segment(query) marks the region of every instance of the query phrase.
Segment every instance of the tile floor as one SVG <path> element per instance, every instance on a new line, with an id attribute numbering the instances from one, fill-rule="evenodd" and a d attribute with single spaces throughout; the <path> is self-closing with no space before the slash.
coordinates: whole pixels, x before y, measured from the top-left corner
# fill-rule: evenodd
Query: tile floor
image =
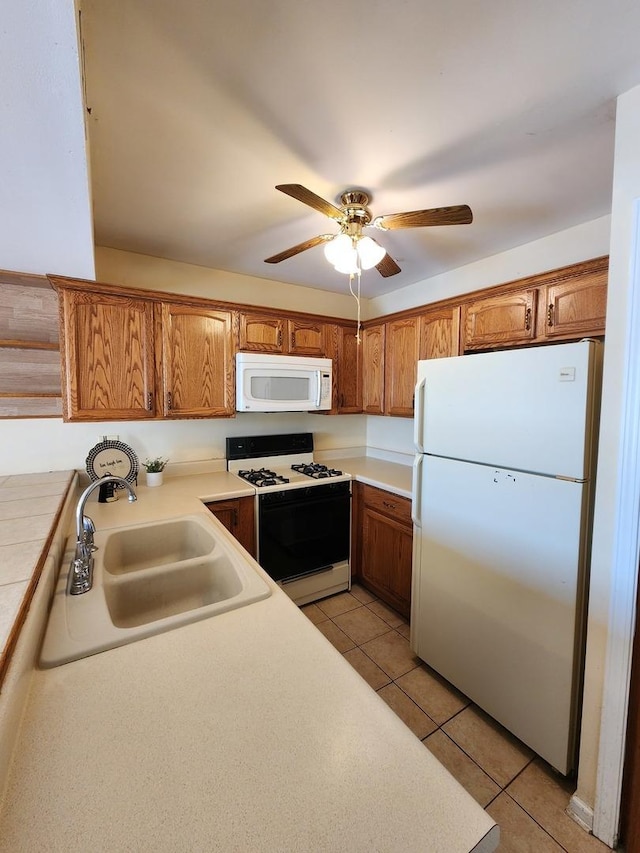
<path id="1" fill-rule="evenodd" d="M 354 585 L 352 590 L 302 607 L 305 614 L 426 746 L 448 769 L 501 827 L 500 853 L 606 853 L 610 849 L 581 828 L 564 812 L 573 790 L 570 782 L 559 776 L 541 759 L 412 654 L 408 644 L 409 628 L 406 620 L 360 586 Z"/>

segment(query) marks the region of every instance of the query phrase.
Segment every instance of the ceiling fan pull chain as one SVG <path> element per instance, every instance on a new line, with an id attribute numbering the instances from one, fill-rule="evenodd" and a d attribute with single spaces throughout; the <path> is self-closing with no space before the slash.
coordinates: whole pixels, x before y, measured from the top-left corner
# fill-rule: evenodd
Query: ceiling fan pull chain
<path id="1" fill-rule="evenodd" d="M 357 304 L 357 322 L 356 341 L 359 346 L 361 342 L 361 336 L 360 332 L 361 326 L 361 304 L 360 300 L 361 286 L 361 272 L 359 268 L 356 274 L 358 279 L 357 290 L 357 294 L 353 289 L 354 272 L 349 275 L 349 289 Z"/>

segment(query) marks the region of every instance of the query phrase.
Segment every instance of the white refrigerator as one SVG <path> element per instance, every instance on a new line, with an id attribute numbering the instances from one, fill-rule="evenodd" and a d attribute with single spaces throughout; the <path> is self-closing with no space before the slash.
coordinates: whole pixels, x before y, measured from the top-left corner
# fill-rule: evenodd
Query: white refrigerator
<path id="1" fill-rule="evenodd" d="M 413 500 L 414 540 L 411 624 L 411 646 L 417 655 L 564 775 L 574 768 L 583 663 L 591 514 L 599 406 L 601 343 L 587 341 L 418 362 L 416 398 Z"/>

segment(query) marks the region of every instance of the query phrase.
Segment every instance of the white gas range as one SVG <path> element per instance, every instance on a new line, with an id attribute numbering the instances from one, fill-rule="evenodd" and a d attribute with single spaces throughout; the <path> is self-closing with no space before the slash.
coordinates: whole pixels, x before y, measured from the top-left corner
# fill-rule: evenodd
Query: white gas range
<path id="1" fill-rule="evenodd" d="M 349 556 L 350 552 L 350 474 L 316 462 L 313 457 L 313 436 L 311 432 L 227 438 L 227 469 L 256 488 L 256 511 L 258 562 L 273 579 L 277 581 L 296 603 L 304 604 L 349 588 L 350 584 Z"/>

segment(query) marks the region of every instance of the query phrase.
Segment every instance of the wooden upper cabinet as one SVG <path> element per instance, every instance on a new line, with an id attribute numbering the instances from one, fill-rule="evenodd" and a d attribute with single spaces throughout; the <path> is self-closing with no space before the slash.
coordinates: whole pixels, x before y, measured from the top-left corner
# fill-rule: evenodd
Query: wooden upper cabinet
<path id="1" fill-rule="evenodd" d="M 362 391 L 363 411 L 368 414 L 380 415 L 384 414 L 385 373 L 385 323 L 366 327 L 362 332 L 362 339 L 361 348 L 363 371 L 363 386 Z"/>
<path id="2" fill-rule="evenodd" d="M 162 340 L 163 414 L 167 417 L 210 417 L 233 416 L 235 412 L 235 372 L 233 343 L 233 314 L 229 311 L 221 311 L 183 304 L 163 303 L 159 308 L 161 312 Z"/>
<path id="3" fill-rule="evenodd" d="M 324 357 L 326 348 L 325 337 L 325 324 L 320 320 L 276 317 L 267 313 L 242 312 L 240 316 L 239 329 L 239 350 L 260 352 Z"/>
<path id="4" fill-rule="evenodd" d="M 320 321 L 299 319 L 295 318 L 287 321 L 288 332 L 287 341 L 288 348 L 287 352 L 292 355 L 305 355 L 324 358 L 326 349 L 325 338 L 325 324 Z"/>
<path id="5" fill-rule="evenodd" d="M 419 317 L 410 317 L 387 322 L 385 331 L 384 370 L 385 375 L 384 394 L 384 408 L 385 414 L 397 416 L 413 417 L 414 409 L 414 393 L 417 371 L 417 363 L 419 355 Z"/>
<path id="6" fill-rule="evenodd" d="M 524 290 L 505 293 L 467 303 L 462 307 L 463 325 L 463 350 L 486 349 L 533 341 L 536 328 L 535 318 L 537 290 L 532 288 Z"/>
<path id="7" fill-rule="evenodd" d="M 607 265 L 603 264 L 601 268 L 562 282 L 552 283 L 541 289 L 540 301 L 539 336 L 549 339 L 572 338 L 583 335 L 604 335 L 607 294 Z"/>
<path id="8" fill-rule="evenodd" d="M 430 310 L 420 316 L 419 343 L 419 360 L 456 356 L 460 355 L 460 318 L 461 310 L 460 305 L 448 308 Z"/>
<path id="9" fill-rule="evenodd" d="M 357 325 L 353 324 L 348 326 L 337 326 L 337 356 L 334 360 L 334 385 L 336 392 L 336 408 L 338 413 L 362 413 L 362 359 L 361 355 L 362 345 L 357 339 Z"/>
<path id="10" fill-rule="evenodd" d="M 61 351 L 63 368 L 63 412 L 65 420 L 133 420 L 153 418 L 156 414 L 156 401 L 154 375 L 154 335 L 153 302 L 130 297 L 77 290 L 60 290 L 62 327 Z"/>
<path id="11" fill-rule="evenodd" d="M 246 351 L 284 353 L 285 344 L 285 319 L 266 314 L 252 313 L 241 313 L 239 324 L 239 350 Z"/>

